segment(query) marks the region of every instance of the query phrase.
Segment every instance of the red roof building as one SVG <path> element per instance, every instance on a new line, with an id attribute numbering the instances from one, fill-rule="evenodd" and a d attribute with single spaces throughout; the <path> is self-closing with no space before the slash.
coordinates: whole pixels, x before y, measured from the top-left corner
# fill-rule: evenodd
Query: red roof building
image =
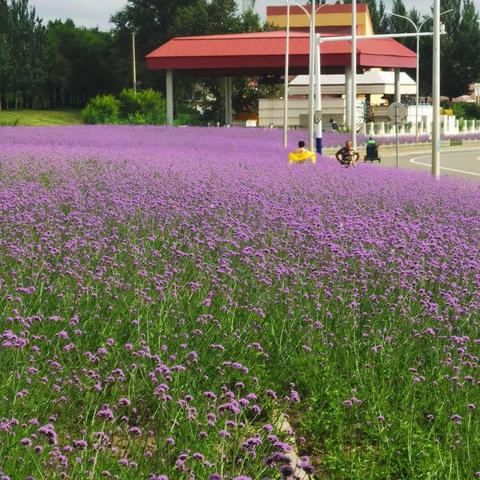
<path id="1" fill-rule="evenodd" d="M 273 74 L 282 73 L 285 65 L 285 31 L 281 31 L 205 36 L 183 37 L 174 38 L 146 56 L 148 70 L 182 70 L 203 75 L 238 75 Z M 393 39 L 358 39 L 357 44 L 357 62 L 359 67 L 369 68 L 373 67 L 390 68 L 416 68 L 416 54 Z M 321 43 L 321 59 L 322 71 L 334 68 L 340 72 L 351 63 L 351 41 L 339 41 Z M 290 63 L 292 73 L 306 73 L 309 65 L 309 34 L 302 32 L 291 32 L 290 45 Z"/>
<path id="2" fill-rule="evenodd" d="M 173 71 L 178 70 L 202 76 L 225 76 L 226 123 L 231 124 L 231 112 L 232 76 L 246 76 L 283 75 L 285 65 L 286 31 L 273 31 L 268 32 L 184 37 L 174 38 L 146 56 L 147 67 L 151 70 L 166 70 L 167 96 L 167 122 L 173 124 Z M 359 38 L 357 42 L 357 64 L 360 71 L 375 67 L 399 70 L 416 67 L 416 54 L 398 42 L 392 39 L 363 39 Z M 320 55 L 322 73 L 348 73 L 351 62 L 351 42 L 346 40 L 322 42 Z M 290 40 L 290 74 L 308 74 L 309 60 L 309 33 L 292 30 Z"/>

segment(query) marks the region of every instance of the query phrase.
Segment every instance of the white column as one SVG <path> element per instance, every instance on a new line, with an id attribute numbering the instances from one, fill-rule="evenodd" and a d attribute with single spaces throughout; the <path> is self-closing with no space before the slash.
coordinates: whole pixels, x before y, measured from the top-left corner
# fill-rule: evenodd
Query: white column
<path id="1" fill-rule="evenodd" d="M 167 114 L 167 125 L 172 126 L 174 120 L 173 97 L 173 70 L 166 70 L 166 92 Z"/>
<path id="2" fill-rule="evenodd" d="M 345 125 L 349 128 L 351 128 L 351 108 L 352 104 L 351 100 L 352 88 L 352 71 L 350 66 L 345 68 Z"/>
<path id="3" fill-rule="evenodd" d="M 394 84 L 394 94 L 395 102 L 401 102 L 401 98 L 400 81 L 400 71 L 397 67 L 394 70 L 394 79 L 395 77 Z"/>

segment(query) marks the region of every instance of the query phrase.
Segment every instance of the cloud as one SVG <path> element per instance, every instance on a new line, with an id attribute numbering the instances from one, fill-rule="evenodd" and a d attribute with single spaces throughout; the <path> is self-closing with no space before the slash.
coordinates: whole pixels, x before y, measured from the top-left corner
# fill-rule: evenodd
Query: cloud
<path id="1" fill-rule="evenodd" d="M 107 30 L 112 27 L 109 22 L 110 16 L 119 10 L 126 4 L 126 0 L 31 0 L 30 4 L 36 8 L 37 15 L 45 21 L 57 19 L 63 19 L 71 18 L 77 25 L 89 27 L 98 27 L 103 30 Z"/>
<path id="2" fill-rule="evenodd" d="M 127 0 L 30 0 L 31 4 L 36 7 L 38 15 L 46 21 L 59 18 L 61 19 L 72 18 L 77 25 L 92 27 L 98 26 L 101 29 L 107 30 L 112 27 L 109 22 L 110 16 L 122 8 L 127 2 Z M 407 8 L 415 7 L 422 13 L 428 13 L 433 3 L 433 0 L 405 0 Z M 266 5 L 285 5 L 285 0 L 256 0 L 256 11 L 260 14 L 262 18 L 266 18 Z M 391 0 L 386 0 L 387 8 L 390 8 Z M 478 9 L 480 9 L 480 0 L 475 0 Z M 240 5 L 242 0 L 237 0 Z"/>

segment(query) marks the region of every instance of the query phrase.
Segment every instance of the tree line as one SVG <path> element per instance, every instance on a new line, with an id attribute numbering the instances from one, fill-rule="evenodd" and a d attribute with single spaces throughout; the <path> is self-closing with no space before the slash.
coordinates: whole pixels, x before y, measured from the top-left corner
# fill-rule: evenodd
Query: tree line
<path id="1" fill-rule="evenodd" d="M 109 32 L 76 26 L 72 20 L 43 22 L 28 0 L 0 0 L 0 108 L 74 108 L 84 106 L 89 99 L 99 94 L 116 93 L 131 85 L 131 33 L 137 33 L 138 77 L 140 88 L 163 90 L 164 80 L 160 72 L 147 72 L 143 59 L 146 54 L 175 36 L 258 31 L 274 27 L 262 24 L 258 15 L 251 12 L 240 14 L 235 0 L 128 0 L 126 6 L 111 16 L 113 27 Z M 469 83 L 480 80 L 480 56 L 477 51 L 480 40 L 479 15 L 472 0 L 442 0 L 442 11 L 453 10 L 442 17 L 447 33 L 442 39 L 442 94 L 451 97 L 466 93 Z M 176 83 L 178 98 L 191 99 L 193 92 L 206 103 L 206 111 L 216 112 L 211 118 L 218 114 L 223 96 L 220 79 L 200 79 L 182 75 Z M 415 31 L 407 20 L 387 15 L 384 0 L 367 0 L 376 33 Z M 234 98 L 234 109 L 245 108 L 269 88 L 245 79 L 237 79 Z M 423 95 L 431 94 L 431 61 L 432 39 L 424 36 L 421 41 L 421 91 Z M 427 16 L 423 15 L 415 8 L 407 9 L 403 0 L 393 0 L 392 12 L 409 17 L 416 25 L 427 19 L 423 30 L 430 30 Z M 404 39 L 403 43 L 415 51 L 415 39 Z"/>
<path id="2" fill-rule="evenodd" d="M 115 35 L 111 32 L 102 32 L 97 29 L 78 28 L 70 19 L 64 22 L 57 20 L 44 25 L 42 21 L 36 14 L 35 8 L 30 6 L 28 0 L 0 0 L 0 103 L 3 108 L 40 108 L 79 107 L 84 105 L 88 99 L 98 94 L 118 90 L 123 84 L 118 62 L 120 55 L 115 53 L 116 49 Z"/>

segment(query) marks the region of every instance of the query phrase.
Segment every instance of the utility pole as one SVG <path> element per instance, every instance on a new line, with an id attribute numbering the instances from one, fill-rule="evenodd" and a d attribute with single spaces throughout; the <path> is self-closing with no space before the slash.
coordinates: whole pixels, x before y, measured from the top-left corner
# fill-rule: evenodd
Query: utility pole
<path id="1" fill-rule="evenodd" d="M 136 59 L 136 34 L 133 30 L 132 33 L 132 63 L 133 83 L 133 88 L 136 94 L 137 88 L 137 80 Z"/>

